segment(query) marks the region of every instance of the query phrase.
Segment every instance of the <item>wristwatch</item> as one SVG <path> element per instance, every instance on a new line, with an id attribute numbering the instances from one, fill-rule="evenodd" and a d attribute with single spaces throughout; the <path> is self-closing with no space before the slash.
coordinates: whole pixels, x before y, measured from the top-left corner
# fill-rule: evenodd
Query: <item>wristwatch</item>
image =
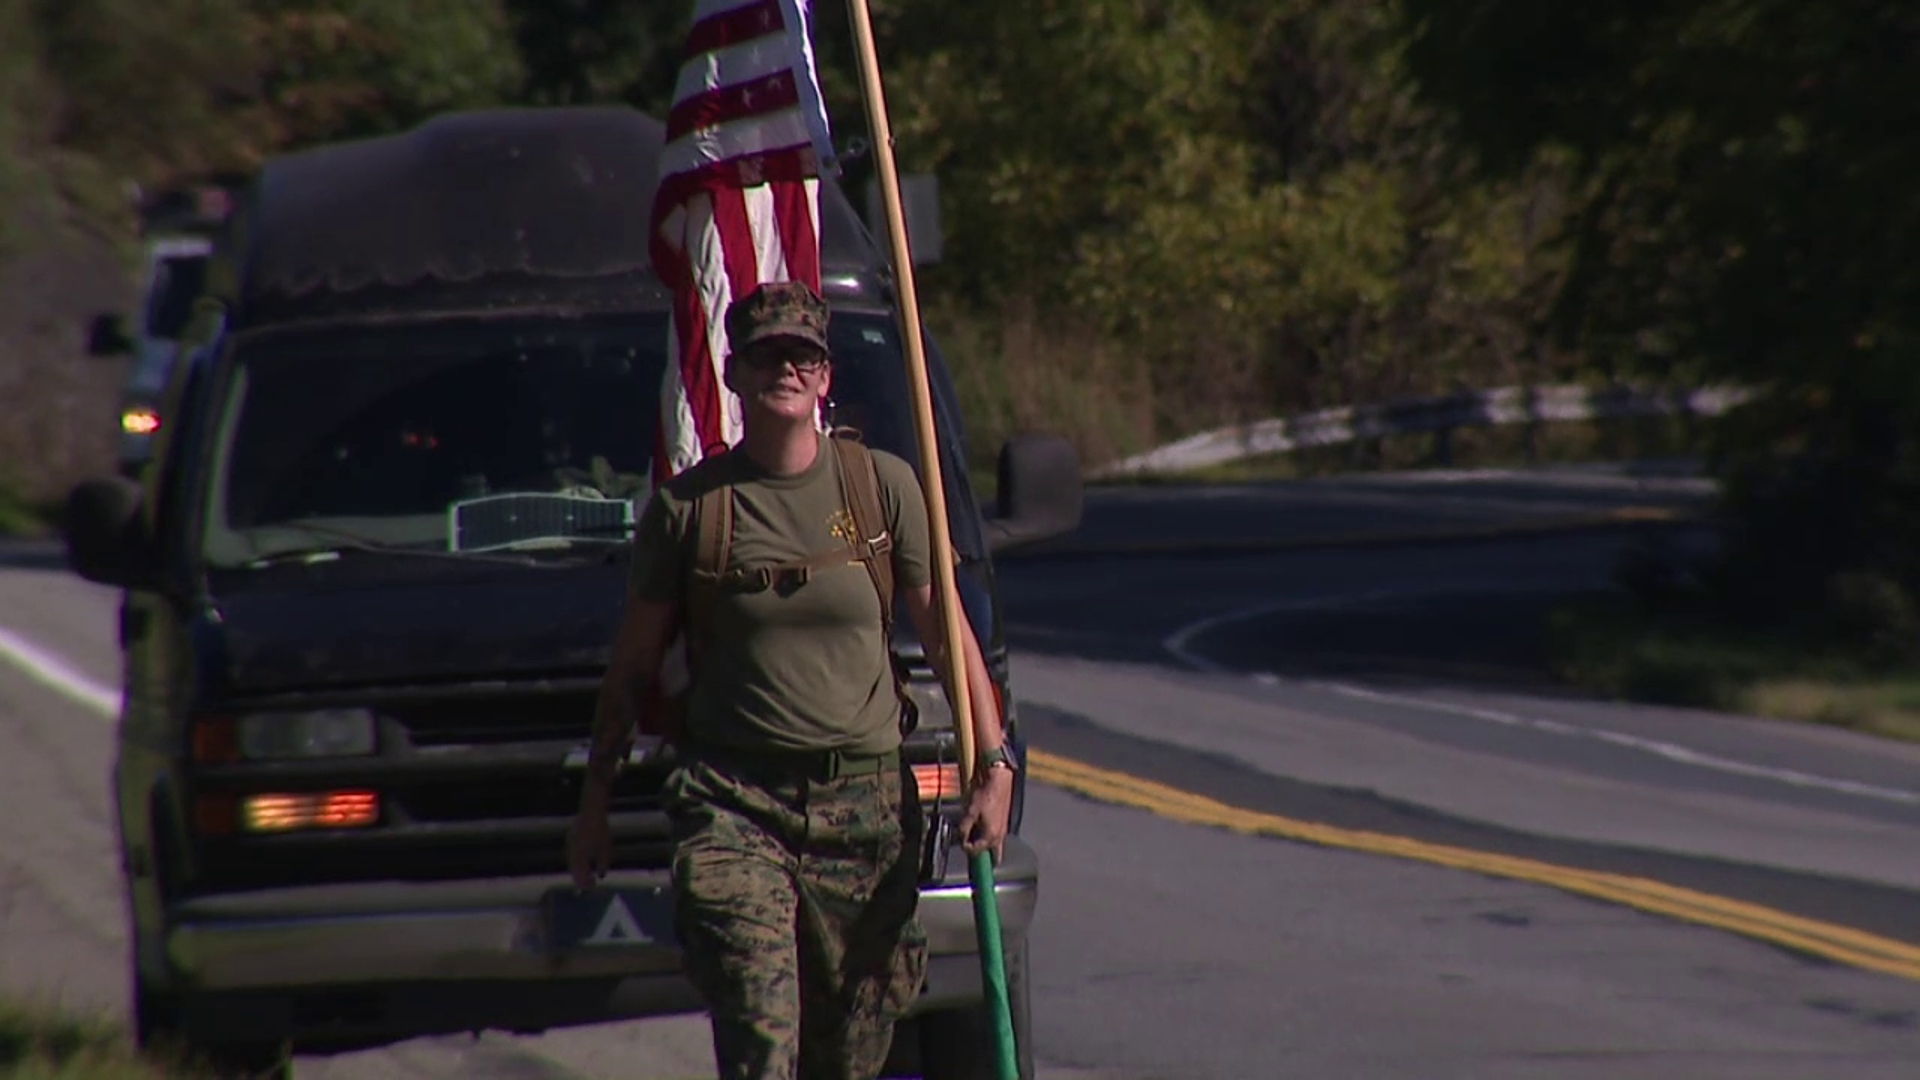
<path id="1" fill-rule="evenodd" d="M 1017 766 L 1003 744 L 980 752 L 977 758 L 977 768 L 980 774 L 984 775 L 987 771 L 996 766 L 1005 768 L 1010 771 L 1017 771 Z"/>

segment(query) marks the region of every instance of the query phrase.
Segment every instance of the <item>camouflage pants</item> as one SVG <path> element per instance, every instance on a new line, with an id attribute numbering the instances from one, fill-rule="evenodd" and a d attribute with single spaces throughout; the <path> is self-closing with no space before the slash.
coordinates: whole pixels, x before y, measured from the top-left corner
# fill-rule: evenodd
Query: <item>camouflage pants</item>
<path id="1" fill-rule="evenodd" d="M 710 1007 L 719 1080 L 871 1080 L 879 1074 L 891 1046 L 894 1023 L 918 994 L 926 966 L 926 936 L 916 917 L 922 818 L 912 774 L 903 767 L 822 781 L 753 768 L 707 755 L 689 755 L 668 781 L 664 796 L 677 844 L 673 864 L 677 927 L 688 976 Z"/>

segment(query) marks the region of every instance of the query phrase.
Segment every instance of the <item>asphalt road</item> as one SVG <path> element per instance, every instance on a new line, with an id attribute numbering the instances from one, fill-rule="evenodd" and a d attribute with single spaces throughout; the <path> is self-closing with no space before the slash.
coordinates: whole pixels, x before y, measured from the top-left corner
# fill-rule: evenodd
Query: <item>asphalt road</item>
<path id="1" fill-rule="evenodd" d="M 1555 592 L 1600 581 L 1631 530 L 1342 551 L 1286 548 L 1311 535 L 1523 520 L 1542 514 L 1689 500 L 1687 484 L 1643 485 L 1591 477 L 1576 481 L 1374 480 L 1238 489 L 1096 492 L 1081 542 L 1151 538 L 1167 549 L 1148 557 L 1054 556 L 1009 560 L 1001 568 L 1023 718 L 1035 748 L 1263 813 L 1654 879 L 1920 943 L 1920 751 L 1815 728 L 1582 701 L 1529 682 L 1539 611 Z M 1043 889 L 1034 943 L 1036 1044 L 1045 1077 L 1059 1077 L 1903 1077 L 1920 1076 L 1920 983 L 1856 969 L 1725 932 L 1494 875 L 1237 834 L 1035 786 L 1024 830 L 1043 855 Z M 105 783 L 112 723 L 102 712 L 0 663 L 0 989 L 108 1011 L 122 1007 L 125 961 Z M 303 1076 L 711 1076 L 699 1022 L 679 1019 L 520 1038 L 440 1040 L 302 1064 Z M 0 623 L 80 675 L 115 686 L 110 597 L 25 553 L 0 568 Z M 1180 554 L 1182 540 L 1273 539 L 1274 551 Z"/>

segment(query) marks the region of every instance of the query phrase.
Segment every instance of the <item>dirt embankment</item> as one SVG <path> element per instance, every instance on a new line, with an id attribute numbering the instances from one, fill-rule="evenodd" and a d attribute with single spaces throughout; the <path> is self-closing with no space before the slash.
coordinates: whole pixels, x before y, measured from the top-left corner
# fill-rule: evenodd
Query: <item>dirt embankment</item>
<path id="1" fill-rule="evenodd" d="M 74 481 L 113 469 L 117 397 L 128 370 L 127 357 L 91 357 L 86 350 L 88 323 L 95 314 L 108 311 L 130 312 L 134 301 L 132 275 L 110 243 L 63 226 L 48 213 L 17 205 L 0 209 L 9 216 L 4 246 L 0 246 L 0 497 L 31 505 L 57 502 Z"/>

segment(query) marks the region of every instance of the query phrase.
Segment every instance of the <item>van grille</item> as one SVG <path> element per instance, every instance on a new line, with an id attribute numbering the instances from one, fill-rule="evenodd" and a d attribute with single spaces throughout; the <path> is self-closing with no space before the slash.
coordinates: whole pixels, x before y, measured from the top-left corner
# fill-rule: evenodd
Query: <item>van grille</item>
<path id="1" fill-rule="evenodd" d="M 198 893 L 342 882 L 443 880 L 531 874 L 565 874 L 565 835 L 579 799 L 583 770 L 567 765 L 568 752 L 589 739 L 595 692 L 577 685 L 560 690 L 515 689 L 485 696 L 466 694 L 372 702 L 391 735 L 377 763 L 365 763 L 351 783 L 378 789 L 383 809 L 381 824 L 362 830 L 208 837 L 196 843 L 197 867 L 184 889 Z M 617 869 L 661 869 L 671 860 L 670 827 L 659 798 L 665 770 L 659 765 L 621 771 L 612 794 Z M 304 768 L 296 781 L 267 764 L 223 767 L 196 780 L 193 795 L 324 789 L 347 779 Z M 911 760 L 934 760 L 941 735 L 925 731 L 909 741 Z"/>
<path id="2" fill-rule="evenodd" d="M 570 740 L 579 742 L 590 738 L 594 698 L 577 694 L 517 694 L 511 696 L 446 700 L 408 704 L 383 710 L 404 729 L 415 748 L 463 745 L 492 745 Z"/>

